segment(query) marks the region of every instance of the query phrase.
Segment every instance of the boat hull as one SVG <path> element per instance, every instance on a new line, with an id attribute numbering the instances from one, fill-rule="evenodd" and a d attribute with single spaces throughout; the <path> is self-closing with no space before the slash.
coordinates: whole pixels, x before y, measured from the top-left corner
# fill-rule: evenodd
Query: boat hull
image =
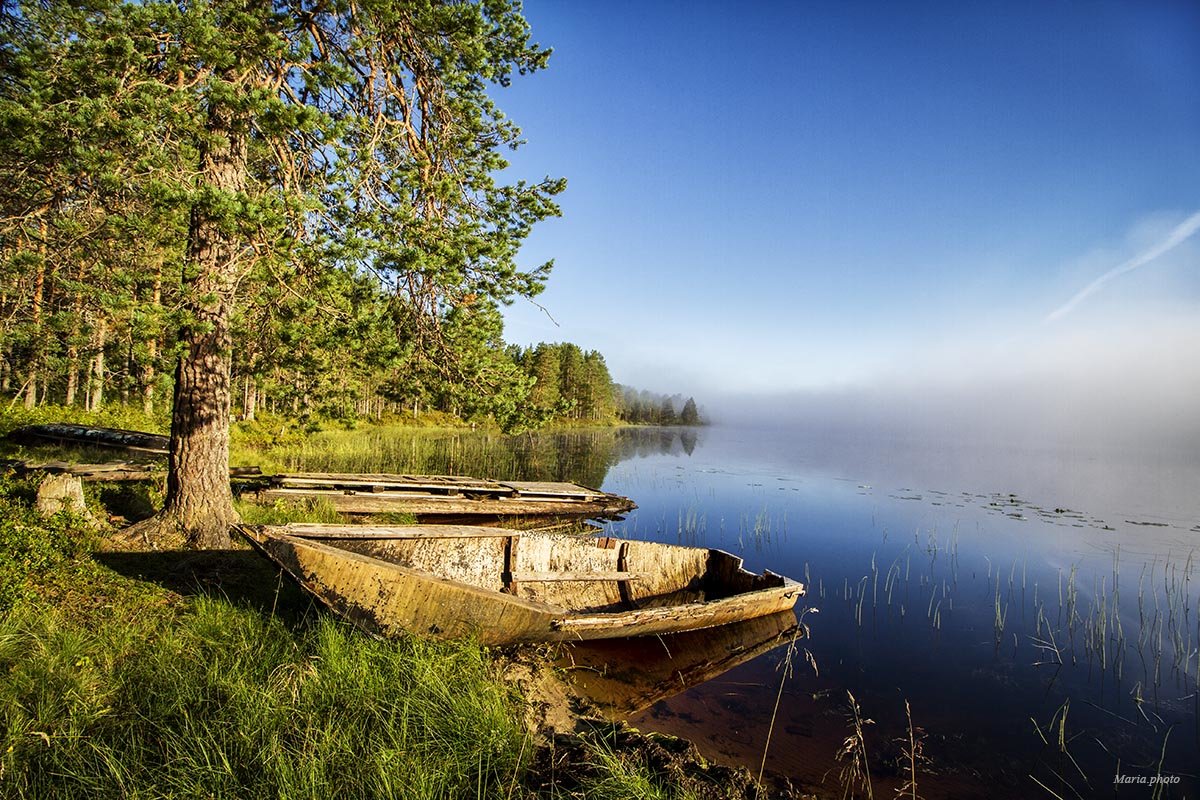
<path id="1" fill-rule="evenodd" d="M 389 637 L 406 632 L 445 638 L 471 637 L 490 645 L 632 637 L 692 630 L 773 614 L 793 607 L 804 587 L 783 577 L 769 576 L 779 584 L 705 601 L 616 610 L 578 610 L 461 580 L 416 569 L 318 540 L 242 527 L 256 547 L 296 579 L 301 586 L 329 608 L 370 632 Z M 448 533 L 441 539 L 504 541 L 529 534 L 509 530 L 428 525 L 424 530 L 440 527 Z M 557 580 L 589 580 L 568 573 L 543 579 L 540 573 L 522 573 L 524 581 Z M 631 579 L 629 572 L 613 573 L 608 583 Z M 459 567 L 468 571 L 474 566 L 470 555 Z M 456 559 L 450 554 L 446 559 L 449 569 Z M 410 540 L 417 535 L 393 534 Z"/>

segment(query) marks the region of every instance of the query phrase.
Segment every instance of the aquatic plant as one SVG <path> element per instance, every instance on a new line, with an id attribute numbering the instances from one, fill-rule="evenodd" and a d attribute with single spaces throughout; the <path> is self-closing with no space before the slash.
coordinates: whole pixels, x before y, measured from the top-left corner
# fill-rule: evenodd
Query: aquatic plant
<path id="1" fill-rule="evenodd" d="M 907 723 L 907 740 L 901 740 L 901 753 L 903 761 L 904 783 L 895 789 L 895 797 L 907 796 L 914 800 L 919 800 L 917 775 L 918 765 L 927 764 L 929 760 L 924 753 L 924 746 L 925 730 L 914 726 L 909 701 L 905 699 L 905 712 Z"/>
<path id="2" fill-rule="evenodd" d="M 870 773 L 864 731 L 865 726 L 874 724 L 873 720 L 862 716 L 860 707 L 853 694 L 847 690 L 850 714 L 848 718 L 851 724 L 851 733 L 845 739 L 836 756 L 837 760 L 844 763 L 838 774 L 843 788 L 843 798 L 854 795 L 856 789 L 861 788 L 869 800 L 873 800 L 873 789 Z"/>

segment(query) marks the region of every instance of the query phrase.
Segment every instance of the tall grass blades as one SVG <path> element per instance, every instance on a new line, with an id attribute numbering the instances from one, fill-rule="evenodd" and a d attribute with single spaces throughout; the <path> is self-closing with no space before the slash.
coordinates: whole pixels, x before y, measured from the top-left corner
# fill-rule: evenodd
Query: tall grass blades
<path id="1" fill-rule="evenodd" d="M 896 797 L 908 797 L 912 800 L 919 800 L 917 774 L 919 765 L 928 764 L 929 760 L 924 754 L 924 742 L 925 734 L 924 730 L 913 725 L 910 703 L 905 699 L 905 708 L 907 724 L 907 739 L 901 741 L 901 754 L 903 761 L 902 767 L 905 780 L 903 784 L 897 788 L 895 793 Z"/>
<path id="2" fill-rule="evenodd" d="M 469 644 L 447 644 L 411 639 L 393 643 L 375 640 L 325 616 L 296 634 L 278 621 L 220 600 L 201 598 L 175 620 L 168 613 L 136 623 L 84 629 L 50 610 L 15 612 L 0 624 L 0 711 L 5 795 L 12 797 L 280 797 L 441 798 L 484 795 L 503 796 L 521 767 L 523 731 L 517 700 L 492 678 L 483 649 Z"/>
<path id="3" fill-rule="evenodd" d="M 839 773 L 843 789 L 843 798 L 858 796 L 856 791 L 861 790 L 868 800 L 873 800 L 873 790 L 870 773 L 864 733 L 865 726 L 873 724 L 873 720 L 862 717 L 860 708 L 853 694 L 847 691 L 850 712 L 849 719 L 852 726 L 850 735 L 846 737 L 841 748 L 837 754 L 837 761 L 844 763 Z"/>

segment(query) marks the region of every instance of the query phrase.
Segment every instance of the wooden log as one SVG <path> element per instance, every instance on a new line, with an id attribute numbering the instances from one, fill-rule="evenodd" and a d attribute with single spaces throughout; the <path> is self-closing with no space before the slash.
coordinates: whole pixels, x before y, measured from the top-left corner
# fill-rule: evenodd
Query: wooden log
<path id="1" fill-rule="evenodd" d="M 41 514 L 49 515 L 62 511 L 87 516 L 88 512 L 83 494 L 82 483 L 78 477 L 64 474 L 56 474 L 47 477 L 38 487 L 36 506 Z"/>

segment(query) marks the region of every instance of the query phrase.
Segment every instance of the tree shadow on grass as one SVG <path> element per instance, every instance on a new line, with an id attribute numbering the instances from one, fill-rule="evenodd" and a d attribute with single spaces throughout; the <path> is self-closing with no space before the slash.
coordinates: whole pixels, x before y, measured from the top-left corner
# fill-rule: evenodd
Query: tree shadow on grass
<path id="1" fill-rule="evenodd" d="M 247 549 L 228 550 L 128 551 L 95 552 L 93 556 L 97 562 L 127 578 L 151 582 L 185 597 L 206 595 L 255 609 L 265 614 L 275 614 L 288 624 L 297 624 L 315 612 L 316 604 L 288 575 L 255 551 Z"/>

